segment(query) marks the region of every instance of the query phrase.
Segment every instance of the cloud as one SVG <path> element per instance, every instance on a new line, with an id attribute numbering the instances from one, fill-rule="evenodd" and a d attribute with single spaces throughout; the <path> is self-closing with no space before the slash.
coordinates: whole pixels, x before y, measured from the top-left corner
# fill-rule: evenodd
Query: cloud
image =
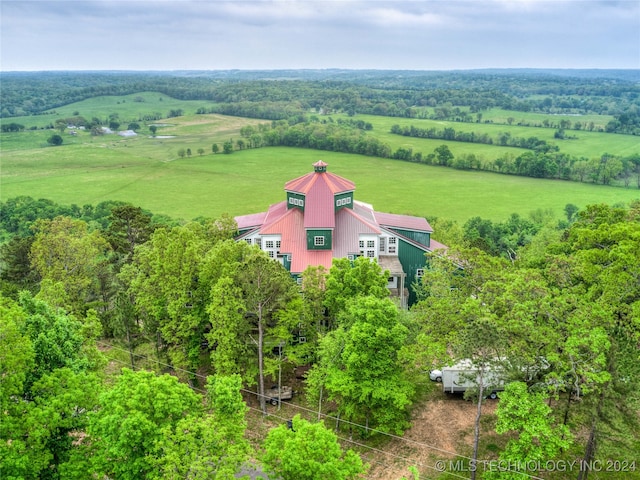
<path id="1" fill-rule="evenodd" d="M 439 69 L 493 67 L 543 67 L 640 68 L 640 2 L 634 1 L 575 0 L 571 1 L 531 0 L 341 0 L 115 1 L 24 1 L 2 0 L 0 22 L 2 70 L 79 69 L 162 69 L 356 68 Z"/>

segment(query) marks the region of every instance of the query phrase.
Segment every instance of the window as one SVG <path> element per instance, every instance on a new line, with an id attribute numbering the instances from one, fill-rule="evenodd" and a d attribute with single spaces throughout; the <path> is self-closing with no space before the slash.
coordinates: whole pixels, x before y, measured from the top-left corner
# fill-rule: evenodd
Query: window
<path id="1" fill-rule="evenodd" d="M 336 202 L 336 206 L 340 206 L 344 205 L 344 199 L 338 199 Z"/>
<path id="2" fill-rule="evenodd" d="M 302 285 L 303 281 L 303 278 L 302 277 L 298 277 L 297 276 L 296 281 L 298 285 Z"/>
<path id="3" fill-rule="evenodd" d="M 278 241 L 275 241 L 275 248 L 278 250 L 280 250 L 281 245 L 281 241 L 280 240 L 276 240 Z"/>
<path id="4" fill-rule="evenodd" d="M 393 254 L 397 253 L 396 252 L 397 238 L 395 237 L 389 237 L 388 242 L 388 253 Z"/>
<path id="5" fill-rule="evenodd" d="M 367 257 L 370 258 L 375 258 L 375 251 L 373 250 L 368 250 L 367 253 Z"/>
<path id="6" fill-rule="evenodd" d="M 271 258 L 275 258 L 275 253 L 273 251 L 269 251 L 267 252 L 269 257 Z"/>
<path id="7" fill-rule="evenodd" d="M 251 245 L 252 241 L 251 238 L 247 238 L 244 240 L 248 243 L 247 244 Z"/>
<path id="8" fill-rule="evenodd" d="M 424 274 L 424 269 L 417 269 L 416 273 L 416 277 L 418 278 L 422 278 Z"/>
<path id="9" fill-rule="evenodd" d="M 262 239 L 260 238 L 256 238 L 255 240 L 255 244 L 261 247 L 262 245 Z"/>
<path id="10" fill-rule="evenodd" d="M 351 199 L 352 198 L 348 197 L 344 199 L 344 203 L 347 204 L 351 204 Z"/>
<path id="11" fill-rule="evenodd" d="M 380 237 L 379 247 L 379 251 L 382 253 L 386 252 L 385 251 L 385 237 Z"/>
<path id="12" fill-rule="evenodd" d="M 296 204 L 295 201 L 296 199 L 292 197 L 289 197 L 289 204 L 295 205 Z"/>
<path id="13" fill-rule="evenodd" d="M 366 243 L 362 240 L 360 240 L 359 243 L 359 248 L 362 249 L 364 248 L 365 244 Z"/>
<path id="14" fill-rule="evenodd" d="M 325 238 L 322 236 L 315 236 L 314 239 L 314 245 L 317 246 L 324 246 L 325 244 Z"/>
<path id="15" fill-rule="evenodd" d="M 375 246 L 375 241 L 373 240 L 368 240 L 367 243 L 367 247 L 370 248 L 374 248 Z"/>
<path id="16" fill-rule="evenodd" d="M 266 243 L 265 247 L 268 249 L 273 249 L 274 247 L 274 242 L 270 240 L 269 239 Z"/>

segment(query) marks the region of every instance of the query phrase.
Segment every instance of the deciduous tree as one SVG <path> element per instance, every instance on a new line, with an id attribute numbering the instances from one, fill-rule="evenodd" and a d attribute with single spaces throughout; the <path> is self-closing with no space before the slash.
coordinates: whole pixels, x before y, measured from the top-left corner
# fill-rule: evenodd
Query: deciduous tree
<path id="1" fill-rule="evenodd" d="M 282 425 L 271 430 L 264 443 L 265 452 L 262 459 L 269 471 L 285 480 L 323 480 L 331 478 L 333 480 L 354 480 L 362 477 L 366 470 L 359 456 L 351 450 L 344 452 L 338 442 L 336 435 L 319 423 L 311 423 L 296 415 L 291 422 L 292 428 Z"/>

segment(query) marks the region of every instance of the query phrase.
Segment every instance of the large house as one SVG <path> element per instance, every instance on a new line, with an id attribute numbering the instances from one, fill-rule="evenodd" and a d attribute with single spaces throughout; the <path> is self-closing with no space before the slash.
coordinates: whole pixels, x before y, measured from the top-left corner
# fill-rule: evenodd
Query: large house
<path id="1" fill-rule="evenodd" d="M 389 272 L 388 287 L 393 295 L 399 297 L 403 307 L 414 302 L 415 298 L 409 286 L 423 274 L 426 261 L 425 253 L 446 247 L 431 239 L 432 230 L 425 218 L 377 212 L 370 205 L 354 199 L 355 183 L 327 171 L 327 163 L 318 160 L 313 166 L 313 172 L 285 183 L 286 200 L 270 206 L 267 212 L 235 217 L 239 231 L 238 239 L 259 247 L 271 257 L 279 260 L 297 279 L 308 266 L 323 266 L 330 269 L 333 258 L 354 258 L 361 256 L 376 260 L 384 270 Z"/>

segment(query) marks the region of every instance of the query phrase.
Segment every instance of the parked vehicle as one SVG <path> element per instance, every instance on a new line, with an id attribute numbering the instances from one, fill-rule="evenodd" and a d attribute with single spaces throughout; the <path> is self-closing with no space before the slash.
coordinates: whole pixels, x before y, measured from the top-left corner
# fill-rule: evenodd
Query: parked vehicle
<path id="1" fill-rule="evenodd" d="M 469 360 L 463 360 L 452 366 L 444 367 L 440 370 L 434 370 L 430 371 L 430 380 L 438 382 L 442 382 L 444 393 L 463 393 L 470 389 L 476 389 L 480 381 L 480 376 L 478 371 Z M 504 380 L 496 369 L 490 369 L 485 371 L 482 379 L 484 386 L 488 398 L 494 399 L 498 397 L 498 392 L 504 390 Z"/>
<path id="2" fill-rule="evenodd" d="M 274 386 L 266 392 L 268 402 L 269 401 L 273 406 L 278 405 L 279 401 L 292 399 L 293 395 L 292 387 L 288 386 L 282 386 L 278 390 L 278 386 Z"/>

